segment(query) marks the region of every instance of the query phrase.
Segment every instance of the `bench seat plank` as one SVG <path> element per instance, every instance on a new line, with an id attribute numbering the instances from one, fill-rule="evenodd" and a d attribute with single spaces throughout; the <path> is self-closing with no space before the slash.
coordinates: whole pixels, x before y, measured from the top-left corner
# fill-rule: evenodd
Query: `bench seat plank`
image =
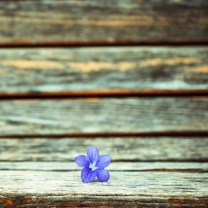
<path id="1" fill-rule="evenodd" d="M 1 171 L 0 178 L 1 183 L 0 186 L 1 192 L 0 205 L 4 207 L 14 206 L 17 207 L 30 207 L 34 206 L 43 207 L 59 207 L 80 206 L 85 207 L 114 206 L 118 206 L 122 204 L 122 207 L 137 206 L 156 207 L 154 206 L 172 207 L 170 206 L 179 207 L 207 207 L 208 203 L 208 191 L 207 187 L 208 183 L 208 173 L 192 173 L 146 172 L 122 172 L 111 172 L 111 177 L 108 183 L 93 182 L 89 184 L 85 184 L 80 181 L 80 172 L 78 171 L 57 172 L 33 171 Z"/>
<path id="2" fill-rule="evenodd" d="M 94 1 L 84 1 L 80 0 L 60 1 L 53 0 L 47 1 L 23 1 L 25 0 L 11 1 L 4 0 L 0 2 L 0 13 L 1 17 L 0 22 L 1 27 L 0 34 L 0 45 L 56 45 L 65 44 L 69 45 L 92 44 L 122 44 L 145 43 L 179 43 L 183 42 L 188 43 L 202 42 L 207 42 L 208 38 L 207 34 L 208 30 L 207 26 L 208 18 L 208 5 L 206 0 L 192 0 L 191 2 L 186 0 L 174 1 L 152 0 L 148 1 L 138 0 L 130 0 L 114 1 L 110 0 Z"/>
<path id="3" fill-rule="evenodd" d="M 75 138 L 64 138 L 50 139 L 44 138 L 38 139 L 0 139 L 0 161 L 8 162 L 17 161 L 21 162 L 25 161 L 29 162 L 33 161 L 46 162 L 72 162 L 76 156 L 86 153 L 86 150 L 93 145 L 97 146 L 100 151 L 100 154 L 108 154 L 112 156 L 114 162 L 136 161 L 145 162 L 156 162 L 160 161 L 165 162 L 208 162 L 208 138 L 187 138 L 183 137 L 173 138 L 175 137 L 151 138 L 128 137 L 126 138 Z"/>
<path id="4" fill-rule="evenodd" d="M 108 133 L 117 132 L 147 132 L 190 131 L 204 131 L 208 130 L 208 97 L 196 97 L 176 98 L 137 98 L 115 99 L 99 99 L 95 98 L 89 99 L 61 100 L 26 100 L 6 101 L 0 103 L 0 135 L 22 135 L 26 134 L 30 135 L 51 134 L 90 133 L 95 133 L 104 132 Z"/>
<path id="5" fill-rule="evenodd" d="M 86 94 L 91 92 L 95 94 L 112 93 L 118 94 L 123 92 L 136 93 L 150 93 L 154 94 L 157 91 L 175 90 L 179 93 L 184 90 L 187 93 L 192 90 L 208 90 L 208 47 L 126 47 L 94 48 L 57 49 L 56 48 L 50 49 L 39 48 L 33 49 L 0 49 L 0 97 L 22 93 L 28 93 L 24 95 L 28 97 L 30 93 L 37 96 L 44 92 L 57 93 L 64 92 L 70 96 L 74 93 Z"/>

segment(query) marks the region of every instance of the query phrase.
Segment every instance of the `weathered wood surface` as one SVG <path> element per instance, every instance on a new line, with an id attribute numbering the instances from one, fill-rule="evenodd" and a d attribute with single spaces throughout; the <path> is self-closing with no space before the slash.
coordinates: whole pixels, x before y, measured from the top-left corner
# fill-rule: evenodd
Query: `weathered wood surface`
<path id="1" fill-rule="evenodd" d="M 90 98 L 90 96 L 113 95 L 168 94 L 187 94 L 204 95 L 208 93 L 208 47 L 153 47 L 67 48 L 0 49 L 0 98 L 30 97 L 37 98 L 32 100 L 0 101 L 0 207 L 13 207 L 17 208 L 30 207 L 208 207 L 208 137 L 170 137 L 82 138 L 64 138 L 60 136 L 76 134 L 83 137 L 89 133 L 114 134 L 118 133 L 185 132 L 208 132 L 208 97 L 137 98 L 109 99 Z M 204 0 L 176 0 L 166 1 L 160 0 L 84 1 L 80 0 L 60 1 L 53 0 L 29 1 L 0 1 L 0 46 L 36 45 L 43 46 L 89 45 L 166 44 L 208 43 L 208 2 Z M 110 181 L 106 183 L 94 182 L 90 184 L 83 184 L 80 179 L 80 168 L 74 163 L 74 157 L 84 153 L 92 145 L 98 146 L 101 154 L 109 154 L 114 159 L 108 168 L 111 175 Z M 47 100 L 36 99 L 45 96 L 53 97 L 62 96 L 69 97 L 74 94 L 80 96 L 87 95 L 89 99 Z M 55 139 L 43 137 L 47 135 L 59 137 Z M 26 135 L 33 136 L 33 139 L 27 139 Z"/>
<path id="2" fill-rule="evenodd" d="M 111 164 L 106 168 L 110 171 L 124 171 L 129 172 L 133 171 L 144 172 L 148 171 L 157 172 L 157 171 L 162 172 L 186 172 L 191 173 L 195 172 L 202 173 L 208 172 L 208 163 L 206 162 L 111 162 Z M 77 166 L 75 162 L 12 162 L 8 161 L 6 162 L 0 162 L 0 171 L 4 170 L 17 171 L 59 171 L 63 172 L 68 171 L 77 171 L 81 168 Z"/>
<path id="3" fill-rule="evenodd" d="M 0 34 L 0 45 L 19 45 L 50 44 L 54 45 L 67 44 L 107 44 L 118 43 L 122 44 L 137 43 L 184 42 L 188 43 L 197 42 L 208 42 L 208 26 L 208 5 L 207 0 L 192 0 L 191 2 L 187 0 L 174 1 L 152 0 L 148 1 L 144 0 L 133 0 L 111 1 L 113 0 L 91 1 L 74 0 L 66 1 L 47 0 L 37 1 L 23 1 L 25 0 L 11 1 L 4 0 L 0 2 L 0 23 L 1 27 Z"/>
<path id="4" fill-rule="evenodd" d="M 161 161 L 165 162 L 170 161 L 177 162 L 193 162 L 195 161 L 208 162 L 208 138 L 176 138 L 172 137 L 160 138 L 141 138 L 133 137 L 135 138 L 128 137 L 130 138 L 90 138 L 76 139 L 70 138 L 50 139 L 44 138 L 38 139 L 0 139 L 0 162 L 17 161 L 21 162 L 26 161 L 57 162 L 67 162 L 74 161 L 75 157 L 82 154 L 86 154 L 86 150 L 93 145 L 97 146 L 100 151 L 100 154 L 108 154 L 112 156 L 114 162 L 118 161 L 122 162 L 129 161 L 141 161 L 146 162 L 150 161 L 154 162 Z"/>
<path id="5" fill-rule="evenodd" d="M 100 93 L 108 91 L 118 93 L 122 90 L 129 92 L 140 92 L 150 90 L 166 90 L 208 90 L 208 47 L 118 47 L 111 47 L 109 48 L 86 48 L 64 49 L 46 49 L 42 48 L 34 49 L 0 49 L 0 96 L 5 93 L 24 92 L 36 93 L 39 92 L 94 92 L 99 91 Z"/>
<path id="6" fill-rule="evenodd" d="M 109 133 L 114 132 L 134 132 L 183 131 L 200 131 L 208 129 L 208 97 L 197 97 L 179 98 L 138 98 L 116 99 L 99 99 L 95 98 L 89 99 L 59 100 L 49 100 L 45 101 L 39 100 L 6 101 L 0 103 L 0 135 L 22 135 L 26 134 L 30 135 L 35 134 L 39 135 L 42 134 L 87 133 L 94 133 L 105 132 Z"/>
<path id="7" fill-rule="evenodd" d="M 108 206 L 112 207 L 122 205 L 122 207 L 137 206 L 153 207 L 157 206 L 168 207 L 174 206 L 179 207 L 208 207 L 208 173 L 203 173 L 199 174 L 195 173 L 190 174 L 180 173 L 167 173 L 148 172 L 144 173 L 134 172 L 111 172 L 111 177 L 108 183 L 104 183 L 96 182 L 88 184 L 85 184 L 80 181 L 80 172 L 78 171 L 60 172 L 24 171 L 1 171 L 0 177 L 1 185 L 0 183 L 1 195 L 0 202 L 2 207 L 8 207 L 12 206 L 17 207 L 32 207 L 36 206 L 41 207 L 67 207 L 71 206 L 94 207 Z"/>

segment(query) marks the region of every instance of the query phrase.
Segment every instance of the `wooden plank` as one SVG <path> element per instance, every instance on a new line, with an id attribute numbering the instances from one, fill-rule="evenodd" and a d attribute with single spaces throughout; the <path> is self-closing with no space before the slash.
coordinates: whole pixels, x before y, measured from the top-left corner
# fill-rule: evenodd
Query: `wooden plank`
<path id="1" fill-rule="evenodd" d="M 157 171 L 164 172 L 187 172 L 191 173 L 193 172 L 197 172 L 201 173 L 208 172 L 208 163 L 206 162 L 151 162 L 111 162 L 111 164 L 106 168 L 110 171 L 137 171 L 139 172 L 144 171 L 144 172 L 148 171 L 152 171 L 157 172 Z M 0 170 L 21 171 L 77 171 L 81 168 L 77 166 L 75 162 L 37 162 L 39 161 L 33 162 L 13 162 L 7 161 L 5 162 L 0 162 Z"/>
<path id="2" fill-rule="evenodd" d="M 50 100 L 44 101 L 40 100 L 6 101 L 0 103 L 0 135 L 22 135 L 26 134 L 30 135 L 51 134 L 90 133 L 97 133 L 104 132 L 108 133 L 115 132 L 142 132 L 193 131 L 199 131 L 208 130 L 208 97 L 197 97 L 179 98 L 138 98 L 116 99 L 99 99 L 95 98 L 89 99 L 61 100 Z"/>
<path id="3" fill-rule="evenodd" d="M 90 138 L 76 139 L 70 138 L 50 139 L 44 138 L 38 139 L 0 139 L 0 162 L 18 161 L 21 162 L 25 161 L 58 162 L 73 162 L 75 157 L 82 154 L 85 154 L 88 148 L 93 145 L 97 146 L 101 154 L 110 154 L 114 162 L 119 161 L 125 162 L 126 161 L 133 161 L 147 162 L 149 161 L 156 162 L 160 161 L 165 162 L 171 161 L 176 162 L 192 162 L 196 161 L 203 162 L 208 162 L 208 138 L 184 138 L 186 137 L 178 138 L 171 137 L 157 138 L 130 138 Z"/>
<path id="4" fill-rule="evenodd" d="M 54 95 L 60 96 L 64 91 L 66 95 L 80 94 L 85 95 L 85 93 L 98 95 L 108 93 L 120 94 L 124 93 L 153 94 L 157 92 L 167 94 L 174 90 L 179 93 L 187 93 L 194 90 L 207 90 L 208 94 L 208 47 L 120 47 L 122 48 L 111 47 L 109 48 L 86 48 L 64 49 L 46 49 L 42 48 L 34 49 L 0 49 L 0 96 L 11 95 L 15 93 L 34 93 L 34 96 L 38 96 L 42 92 L 50 92 Z M 29 97 L 29 94 L 24 95 Z"/>
<path id="5" fill-rule="evenodd" d="M 4 207 L 71 207 L 69 206 L 78 207 L 99 207 L 103 206 L 108 207 L 128 207 L 132 206 L 137 207 L 174 207 L 208 207 L 208 173 L 203 173 L 199 174 L 195 173 L 165 173 L 149 172 L 145 173 L 133 172 L 111 172 L 111 178 L 107 183 L 93 182 L 95 183 L 85 184 L 80 181 L 80 171 L 60 172 L 25 171 L 1 171 L 0 177 L 1 185 L 0 184 L 1 192 L 0 205 Z"/>
<path id="6" fill-rule="evenodd" d="M 174 1 L 152 0 L 148 1 L 140 0 L 130 0 L 114 1 L 110 0 L 84 1 L 80 0 L 60 1 L 53 0 L 47 1 L 28 1 L 20 0 L 16 1 L 0 1 L 0 23 L 1 27 L 0 34 L 0 45 L 56 45 L 65 44 L 69 45 L 88 44 L 113 44 L 156 43 L 184 43 L 199 43 L 208 42 L 208 29 L 207 25 L 208 21 L 208 4 L 206 0 L 192 0 L 191 2 L 186 0 Z"/>

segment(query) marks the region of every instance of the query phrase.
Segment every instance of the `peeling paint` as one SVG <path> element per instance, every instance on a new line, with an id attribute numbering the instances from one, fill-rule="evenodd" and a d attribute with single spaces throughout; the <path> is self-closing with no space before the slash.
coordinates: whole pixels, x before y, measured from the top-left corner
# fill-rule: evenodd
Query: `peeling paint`
<path id="1" fill-rule="evenodd" d="M 30 198 L 24 200 L 26 201 L 24 202 L 28 203 L 32 203 L 34 201 Z"/>
<path id="2" fill-rule="evenodd" d="M 199 66 L 189 69 L 191 68 L 187 68 L 185 69 L 195 73 L 199 73 L 208 74 L 208 65 L 201 65 L 203 66 Z"/>
<path id="3" fill-rule="evenodd" d="M 45 61 L 37 60 L 8 60 L 4 61 L 0 61 L 0 65 L 15 67 L 25 69 L 31 69 L 29 68 L 41 70 L 48 69 L 54 69 L 54 68 L 59 70 L 63 70 L 65 67 L 61 64 L 56 62 L 50 61 L 43 60 Z"/>
<path id="4" fill-rule="evenodd" d="M 90 61 L 92 62 L 83 63 L 77 62 L 73 62 L 69 63 L 69 65 L 70 67 L 78 69 L 83 72 L 88 73 L 94 71 L 99 71 L 103 69 L 108 70 L 116 70 L 125 71 L 133 69 L 135 66 L 136 68 L 136 63 L 126 62 L 111 63 L 105 62 L 96 62 Z"/>
<path id="5" fill-rule="evenodd" d="M 3 202 L 8 205 L 13 205 L 13 201 L 9 199 L 5 198 L 0 198 L 0 202 Z"/>
<path id="6" fill-rule="evenodd" d="M 167 59 L 163 59 L 157 58 L 153 59 L 149 59 L 145 61 L 140 63 L 139 66 L 142 67 L 152 67 L 163 64 L 166 65 L 173 66 L 177 64 L 189 64 L 201 62 L 201 59 L 200 58 L 192 57 L 188 57 L 184 58 L 178 57 L 180 58 Z"/>

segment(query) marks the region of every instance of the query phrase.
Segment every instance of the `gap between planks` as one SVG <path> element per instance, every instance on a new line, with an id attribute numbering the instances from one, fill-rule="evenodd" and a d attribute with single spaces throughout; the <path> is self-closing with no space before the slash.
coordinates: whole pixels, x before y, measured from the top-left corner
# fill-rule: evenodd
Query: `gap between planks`
<path id="1" fill-rule="evenodd" d="M 34 42 L 22 42 L 18 41 L 18 42 L 13 41 L 13 42 L 0 43 L 0 47 L 3 48 L 20 48 L 18 47 L 25 48 L 36 48 L 40 47 L 49 48 L 54 47 L 52 48 L 68 47 L 66 48 L 85 47 L 109 47 L 113 46 L 117 47 L 121 46 L 123 47 L 136 46 L 134 47 L 143 46 L 155 46 L 159 47 L 168 46 L 197 46 L 208 46 L 208 41 L 194 40 L 176 40 L 166 41 L 162 40 L 134 41 L 129 40 L 123 41 L 119 41 L 117 40 L 113 42 L 103 41 L 89 41 L 85 42 L 77 41 L 55 41 Z"/>
<path id="2" fill-rule="evenodd" d="M 90 98 L 110 98 L 115 97 L 113 98 L 137 97 L 166 97 L 183 96 L 181 97 L 190 96 L 208 96 L 208 89 L 192 90 L 185 90 L 181 89 L 177 90 L 154 90 L 150 89 L 142 90 L 123 90 L 119 89 L 117 90 L 103 90 L 81 91 L 59 92 L 14 92 L 4 93 L 0 92 L 0 100 L 25 99 L 59 99 Z"/>
<path id="3" fill-rule="evenodd" d="M 208 173 L 208 163 L 202 162 L 204 163 L 194 162 L 190 163 L 184 162 L 165 162 L 167 161 L 161 162 L 116 162 L 112 161 L 107 170 L 116 172 L 114 171 L 129 172 L 127 171 L 136 172 L 173 172 L 196 173 Z M 60 171 L 64 172 L 71 171 L 78 171 L 82 170 L 74 163 L 76 162 L 44 162 L 34 161 L 26 162 L 28 161 L 16 162 L 7 161 L 3 162 L 0 162 L 0 170 L 15 171 L 56 171 L 54 172 Z"/>
<path id="4" fill-rule="evenodd" d="M 195 137 L 199 137 L 202 139 L 207 139 L 208 133 L 208 131 L 204 130 L 206 131 L 171 131 L 151 132 L 112 132 L 108 133 L 104 132 L 98 133 L 80 133 L 60 134 L 34 134 L 30 135 L 30 134 L 17 135 L 13 134 L 7 135 L 0 135 L 0 139 L 9 138 L 14 138 L 23 139 L 28 138 L 33 139 L 40 138 L 46 139 L 44 138 L 53 139 L 71 139 L 75 138 L 79 139 L 88 138 L 95 139 L 99 137 L 102 137 L 106 139 L 116 137 L 114 138 L 119 137 L 128 139 L 128 137 L 140 137 L 148 139 L 150 137 L 155 137 L 156 140 L 159 137 L 173 137 L 169 139 L 172 139 L 180 137 L 188 137 L 185 139 L 190 139 Z"/>

